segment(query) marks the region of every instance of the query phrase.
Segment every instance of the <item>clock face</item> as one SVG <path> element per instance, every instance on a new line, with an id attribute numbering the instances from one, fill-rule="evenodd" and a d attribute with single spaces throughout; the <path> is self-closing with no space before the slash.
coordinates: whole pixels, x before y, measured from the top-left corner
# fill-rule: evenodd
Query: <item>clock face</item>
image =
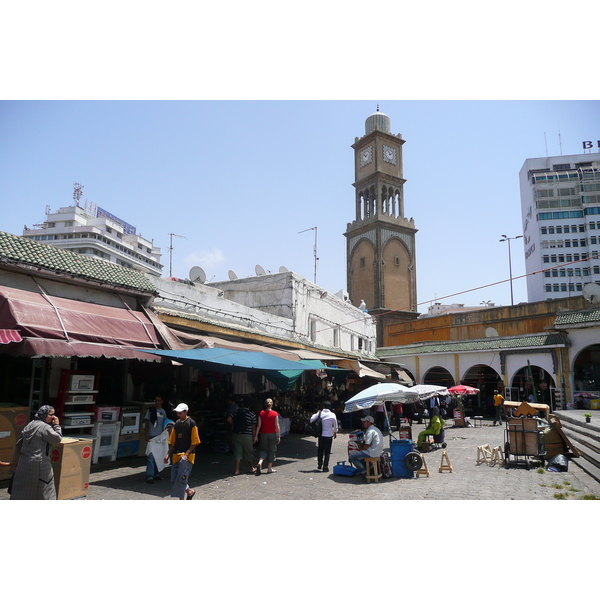
<path id="1" fill-rule="evenodd" d="M 360 154 L 360 166 L 362 167 L 372 162 L 372 146 L 368 146 L 368 147 L 362 150 Z"/>
<path id="2" fill-rule="evenodd" d="M 396 164 L 396 150 L 395 148 L 384 145 L 383 148 L 383 155 L 384 161 L 385 161 L 391 164 Z"/>

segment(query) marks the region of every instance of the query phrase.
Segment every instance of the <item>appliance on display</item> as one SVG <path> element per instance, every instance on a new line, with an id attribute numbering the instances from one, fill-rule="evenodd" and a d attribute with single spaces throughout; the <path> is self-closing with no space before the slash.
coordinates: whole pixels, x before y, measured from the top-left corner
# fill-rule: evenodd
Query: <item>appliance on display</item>
<path id="1" fill-rule="evenodd" d="M 69 381 L 69 391 L 90 391 L 94 390 L 95 375 L 87 375 L 75 374 L 70 376 Z"/>
<path id="2" fill-rule="evenodd" d="M 117 422 L 119 419 L 120 411 L 120 407 L 106 406 L 94 406 L 94 416 L 96 422 Z"/>
<path id="3" fill-rule="evenodd" d="M 141 412 L 133 412 L 123 411 L 121 419 L 121 435 L 128 435 L 132 434 L 139 433 L 140 429 L 141 417 Z"/>
<path id="4" fill-rule="evenodd" d="M 102 458 L 106 458 L 111 461 L 116 460 L 119 440 L 119 435 L 120 423 L 106 423 L 98 422 L 94 425 L 93 434 L 95 441 L 93 448 L 93 458 L 91 462 L 96 463 Z"/>

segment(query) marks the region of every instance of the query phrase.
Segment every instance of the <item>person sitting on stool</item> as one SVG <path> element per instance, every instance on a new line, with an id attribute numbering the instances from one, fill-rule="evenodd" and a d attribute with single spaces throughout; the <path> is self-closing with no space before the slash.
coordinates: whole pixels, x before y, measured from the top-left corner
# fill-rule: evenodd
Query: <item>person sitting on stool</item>
<path id="1" fill-rule="evenodd" d="M 445 423 L 445 422 L 439 415 L 439 409 L 437 406 L 432 409 L 433 415 L 427 428 L 419 433 L 418 437 L 417 444 L 420 447 L 423 443 L 428 435 L 432 435 L 436 436 L 439 435 Z"/>
<path id="2" fill-rule="evenodd" d="M 383 436 L 380 430 L 374 426 L 374 418 L 369 415 L 361 419 L 363 427 L 367 429 L 360 450 L 351 451 L 349 455 L 349 460 L 353 466 L 357 468 L 358 475 L 366 473 L 365 459 L 369 457 L 380 457 L 383 451 Z"/>

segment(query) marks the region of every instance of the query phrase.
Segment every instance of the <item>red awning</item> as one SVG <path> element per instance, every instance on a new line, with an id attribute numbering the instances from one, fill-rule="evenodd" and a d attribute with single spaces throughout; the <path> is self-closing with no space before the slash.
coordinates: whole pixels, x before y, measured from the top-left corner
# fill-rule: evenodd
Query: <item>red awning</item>
<path id="1" fill-rule="evenodd" d="M 0 329 L 0 344 L 7 344 L 11 342 L 18 342 L 22 341 L 22 338 L 18 331 L 11 329 Z"/>
<path id="2" fill-rule="evenodd" d="M 162 357 L 142 352 L 130 347 L 116 345 L 79 342 L 67 342 L 63 340 L 32 338 L 24 338 L 21 343 L 10 348 L 9 354 L 13 356 L 28 356 L 36 358 L 43 357 L 65 357 L 76 356 L 80 358 L 90 357 L 95 358 L 103 357 L 121 359 L 135 359 L 152 362 L 162 362 Z"/>
<path id="3" fill-rule="evenodd" d="M 11 348 L 10 353 L 40 356 L 108 356 L 120 358 L 142 358 L 145 353 L 136 353 L 134 348 L 151 349 L 160 349 L 161 345 L 153 325 L 143 312 L 51 296 L 40 293 L 0 286 L 0 328 L 18 329 L 24 341 Z"/>

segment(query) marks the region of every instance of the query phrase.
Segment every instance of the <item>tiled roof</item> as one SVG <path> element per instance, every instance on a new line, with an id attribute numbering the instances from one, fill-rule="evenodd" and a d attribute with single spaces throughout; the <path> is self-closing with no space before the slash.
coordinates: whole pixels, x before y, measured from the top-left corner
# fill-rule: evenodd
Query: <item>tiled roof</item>
<path id="1" fill-rule="evenodd" d="M 75 276 L 100 283 L 137 290 L 143 292 L 155 293 L 156 289 L 147 277 L 139 271 L 134 270 L 102 260 L 84 256 L 46 244 L 24 238 L 4 232 L 0 232 L 0 262 L 26 265 Z"/>
<path id="2" fill-rule="evenodd" d="M 558 314 L 554 322 L 554 326 L 559 326 L 583 324 L 589 323 L 600 322 L 600 309 L 592 309 L 592 310 L 564 313 Z"/>
<path id="3" fill-rule="evenodd" d="M 568 337 L 562 334 L 550 333 L 508 337 L 501 337 L 463 341 L 429 342 L 417 343 L 404 346 L 397 346 L 377 349 L 377 358 L 383 358 L 387 356 L 404 356 L 434 353 L 450 353 L 474 351 L 491 351 L 562 345 L 569 346 Z"/>

